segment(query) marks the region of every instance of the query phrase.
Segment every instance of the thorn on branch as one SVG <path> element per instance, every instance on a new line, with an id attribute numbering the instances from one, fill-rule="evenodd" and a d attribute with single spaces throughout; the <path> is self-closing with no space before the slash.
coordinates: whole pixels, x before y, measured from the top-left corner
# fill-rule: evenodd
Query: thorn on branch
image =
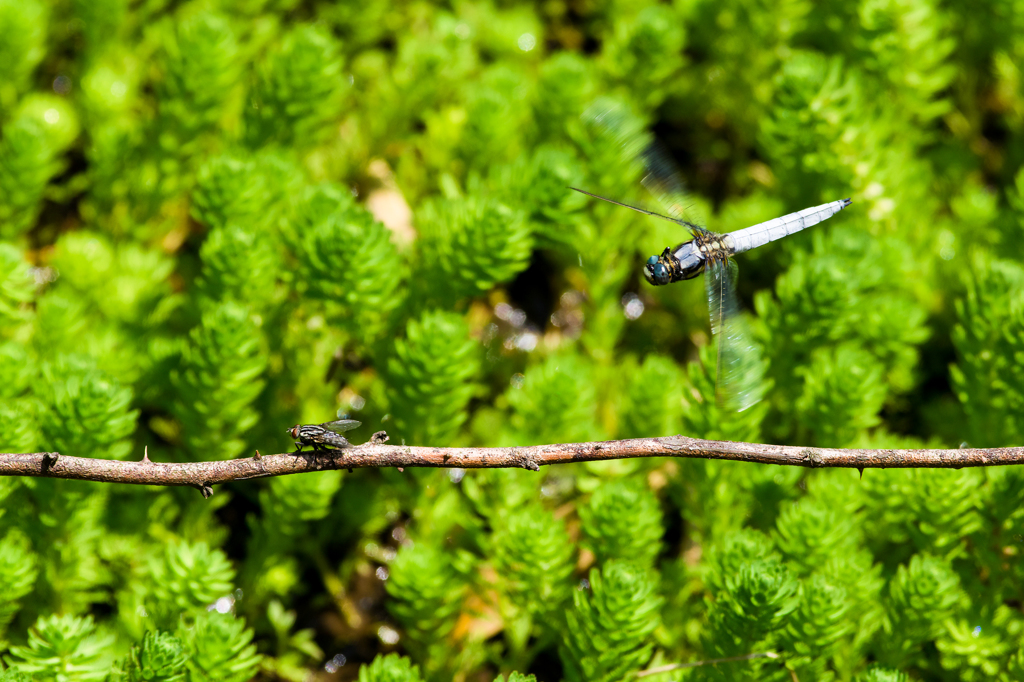
<path id="1" fill-rule="evenodd" d="M 262 458 L 258 450 L 255 451 L 254 459 L 258 461 L 262 459 Z"/>
<path id="2" fill-rule="evenodd" d="M 144 449 L 144 455 L 141 461 L 141 462 L 146 463 L 151 463 L 151 461 L 148 457 L 148 444 Z"/>

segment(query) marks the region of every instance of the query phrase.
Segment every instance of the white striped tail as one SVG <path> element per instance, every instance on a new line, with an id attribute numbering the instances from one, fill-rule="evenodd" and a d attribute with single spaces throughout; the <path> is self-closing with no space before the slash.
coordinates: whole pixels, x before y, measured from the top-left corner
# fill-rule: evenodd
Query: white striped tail
<path id="1" fill-rule="evenodd" d="M 833 216 L 851 203 L 851 199 L 844 199 L 809 208 L 745 228 L 725 235 L 723 241 L 736 254 L 759 247 L 817 224 Z"/>

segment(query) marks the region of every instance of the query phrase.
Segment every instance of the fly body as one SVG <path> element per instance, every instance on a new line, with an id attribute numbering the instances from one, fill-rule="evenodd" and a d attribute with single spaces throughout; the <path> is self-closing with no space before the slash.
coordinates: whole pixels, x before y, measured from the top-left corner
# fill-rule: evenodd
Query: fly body
<path id="1" fill-rule="evenodd" d="M 341 433 L 355 428 L 361 425 L 361 422 L 354 420 L 339 420 L 316 425 L 296 425 L 286 431 L 295 439 L 296 452 L 301 452 L 305 446 L 311 447 L 315 452 L 324 449 L 341 449 L 351 447 L 350 443 Z"/>

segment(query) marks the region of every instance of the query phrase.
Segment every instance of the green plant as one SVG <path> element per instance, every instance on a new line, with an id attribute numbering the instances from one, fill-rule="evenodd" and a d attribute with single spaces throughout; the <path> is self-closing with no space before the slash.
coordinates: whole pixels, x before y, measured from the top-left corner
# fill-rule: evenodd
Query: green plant
<path id="1" fill-rule="evenodd" d="M 7 662 L 16 666 L 21 672 L 34 673 L 76 681 L 103 680 L 112 661 L 110 649 L 113 640 L 111 636 L 98 633 L 92 617 L 81 618 L 68 615 L 40 618 L 32 629 L 26 646 L 12 646 Z"/>
<path id="2" fill-rule="evenodd" d="M 169 633 L 148 631 L 143 638 L 141 646 L 134 647 L 123 665 L 123 679 L 133 682 L 151 681 L 158 682 L 177 682 L 186 679 L 186 667 L 188 658 L 183 641 Z"/>
<path id="3" fill-rule="evenodd" d="M 240 454 L 245 444 L 241 436 L 256 423 L 258 416 L 251 406 L 262 388 L 260 377 L 266 366 L 266 353 L 262 346 L 258 328 L 245 308 L 232 301 L 225 301 L 205 312 L 200 323 L 190 333 L 190 344 L 185 347 L 179 370 L 171 377 L 176 393 L 175 412 L 180 421 L 183 439 L 194 459 L 204 459 L 210 452 L 219 451 L 219 457 L 229 459 Z"/>
<path id="4" fill-rule="evenodd" d="M 361 667 L 359 671 L 359 682 L 422 682 L 418 667 L 411 663 L 410 659 L 394 654 L 390 654 L 386 656 L 382 655 L 375 657 L 371 664 Z"/>
<path id="5" fill-rule="evenodd" d="M 587 544 L 594 552 L 598 564 L 602 565 L 611 559 L 627 560 L 646 566 L 652 565 L 661 549 L 662 516 L 657 499 L 647 487 L 618 481 L 610 481 L 602 484 L 593 494 L 588 505 L 580 507 L 579 511 Z"/>
<path id="6" fill-rule="evenodd" d="M 258 668 L 261 657 L 252 643 L 253 631 L 245 628 L 245 621 L 230 614 L 209 611 L 199 614 L 189 628 L 182 622 L 178 629 L 178 637 L 185 642 L 189 657 L 186 665 L 190 680 L 203 682 L 217 680 L 241 682 L 252 678 Z"/>
<path id="7" fill-rule="evenodd" d="M 495 517 L 493 521 L 500 524 L 493 536 L 494 567 L 500 578 L 498 589 L 507 601 L 502 612 L 507 621 L 506 634 L 513 665 L 526 668 L 539 646 L 528 647 L 530 639 L 535 636 L 542 642 L 551 642 L 562 625 L 563 610 L 570 597 L 572 588 L 572 549 L 566 530 L 552 515 L 534 504 L 509 512 L 508 518 Z"/>
<path id="8" fill-rule="evenodd" d="M 234 571 L 221 551 L 211 549 L 204 543 L 195 544 L 175 543 L 167 546 L 161 556 L 154 558 L 149 573 L 154 585 L 148 610 L 155 622 L 166 627 L 174 626 L 181 616 L 198 613 L 214 605 L 217 600 L 230 594 L 234 578 Z"/>
<path id="9" fill-rule="evenodd" d="M 410 647 L 425 664 L 429 676 L 440 676 L 452 657 L 444 643 L 454 628 L 464 587 L 458 580 L 451 564 L 451 559 L 429 545 L 404 549 L 392 565 L 387 588 L 393 598 L 388 608 L 403 627 Z"/>
<path id="10" fill-rule="evenodd" d="M 1024 402 L 1024 9 L 929 0 L 524 3 L 519 0 L 399 3 L 0 0 L 0 451 L 180 463 L 292 452 L 287 427 L 345 417 L 363 421 L 354 445 L 385 429 L 396 446 L 517 446 L 673 435 L 796 445 L 877 449 L 1021 445 Z M 1018 469 L 827 471 L 723 461 L 650 458 L 513 470 L 312 471 L 219 484 L 210 500 L 191 489 L 0 477 L 0 656 L 4 679 L 100 679 L 119 661 L 111 679 L 300 679 L 343 662 L 364 680 L 624 679 L 644 667 L 769 651 L 779 654 L 662 676 L 739 680 L 1024 680 L 1023 476 Z M 682 226 L 573 192 L 570 186 L 727 232 L 844 196 L 853 204 L 833 220 L 737 257 L 740 355 L 720 368 L 701 279 L 651 288 L 640 275 L 644 260 L 689 238 Z M 642 163 L 651 143 L 678 166 L 687 198 L 666 208 L 643 187 L 649 171 L 672 186 L 668 165 Z M 735 387 L 751 406 L 736 412 Z"/>
<path id="11" fill-rule="evenodd" d="M 653 651 L 653 645 L 650 638 L 658 623 L 657 613 L 662 601 L 656 594 L 654 581 L 644 568 L 622 561 L 611 561 L 601 570 L 592 570 L 589 575 L 589 590 L 580 589 L 574 595 L 574 608 L 566 616 L 568 629 L 560 652 L 567 680 L 619 680 L 626 672 L 638 669 L 648 661 Z"/>
<path id="12" fill-rule="evenodd" d="M 449 443 L 467 417 L 466 407 L 474 391 L 471 379 L 475 374 L 478 362 L 476 349 L 468 337 L 468 327 L 457 315 L 438 311 L 426 313 L 418 319 L 409 320 L 405 338 L 396 340 L 393 352 L 387 362 L 387 375 L 393 388 L 389 398 L 399 436 L 413 443 Z"/>

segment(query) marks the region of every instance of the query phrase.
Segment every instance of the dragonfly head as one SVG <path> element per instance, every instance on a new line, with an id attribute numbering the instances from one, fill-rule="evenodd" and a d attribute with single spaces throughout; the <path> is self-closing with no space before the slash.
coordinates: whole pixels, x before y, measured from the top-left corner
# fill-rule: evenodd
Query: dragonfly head
<path id="1" fill-rule="evenodd" d="M 668 248 L 659 256 L 650 256 L 644 268 L 644 276 L 651 285 L 663 285 L 696 277 L 704 271 L 706 259 L 693 240 L 682 244 L 673 249 Z"/>
<path id="2" fill-rule="evenodd" d="M 670 283 L 671 279 L 671 273 L 670 264 L 665 262 L 665 254 L 661 256 L 651 256 L 648 260 L 644 268 L 644 275 L 648 282 L 653 285 L 664 285 Z"/>

